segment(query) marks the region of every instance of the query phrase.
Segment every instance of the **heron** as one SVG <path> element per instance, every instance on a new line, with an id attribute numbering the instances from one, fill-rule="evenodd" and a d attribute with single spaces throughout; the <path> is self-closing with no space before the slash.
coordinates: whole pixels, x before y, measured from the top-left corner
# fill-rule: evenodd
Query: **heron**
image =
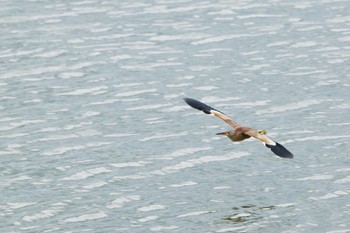
<path id="1" fill-rule="evenodd" d="M 252 137 L 257 139 L 260 141 L 276 155 L 282 158 L 294 158 L 293 154 L 289 151 L 282 145 L 266 136 L 267 132 L 266 130 L 257 130 L 253 128 L 245 126 L 239 123 L 234 121 L 224 113 L 201 102 L 197 100 L 190 98 L 184 98 L 184 101 L 190 106 L 205 113 L 205 114 L 209 114 L 214 116 L 224 121 L 231 126 L 233 130 L 222 132 L 217 133 L 217 135 L 223 135 L 227 137 L 234 142 L 242 141 Z"/>

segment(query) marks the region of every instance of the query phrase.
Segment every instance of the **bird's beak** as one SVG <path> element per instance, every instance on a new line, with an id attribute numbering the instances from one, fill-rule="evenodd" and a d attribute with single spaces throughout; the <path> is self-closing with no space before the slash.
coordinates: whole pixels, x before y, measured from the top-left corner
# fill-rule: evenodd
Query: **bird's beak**
<path id="1" fill-rule="evenodd" d="M 226 137 L 227 133 L 228 132 L 221 132 L 216 134 L 217 135 L 225 135 Z"/>

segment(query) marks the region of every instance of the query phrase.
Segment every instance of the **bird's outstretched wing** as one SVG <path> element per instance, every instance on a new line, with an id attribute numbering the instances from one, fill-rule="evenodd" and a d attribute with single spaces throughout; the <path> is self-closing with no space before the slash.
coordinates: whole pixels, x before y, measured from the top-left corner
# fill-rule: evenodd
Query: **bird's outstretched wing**
<path id="1" fill-rule="evenodd" d="M 223 113 L 201 102 L 197 100 L 190 98 L 184 98 L 184 100 L 187 104 L 196 109 L 204 112 L 204 113 L 213 115 L 221 119 L 231 126 L 235 129 L 240 126 L 240 124 L 234 121 L 226 115 Z"/>
<path id="2" fill-rule="evenodd" d="M 247 131 L 244 133 L 259 140 L 268 148 L 270 148 L 273 153 L 280 157 L 285 158 L 292 158 L 294 157 L 292 153 L 289 151 L 282 145 L 272 140 L 266 136 L 258 133 L 256 130 L 252 129 Z"/>

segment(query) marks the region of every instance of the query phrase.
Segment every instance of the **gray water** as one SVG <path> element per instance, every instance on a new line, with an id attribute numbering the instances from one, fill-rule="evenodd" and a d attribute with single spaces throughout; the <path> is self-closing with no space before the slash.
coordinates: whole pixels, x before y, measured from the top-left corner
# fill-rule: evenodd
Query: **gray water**
<path id="1" fill-rule="evenodd" d="M 56 0 L 0 0 L 0 99 L 0 232 L 277 232 L 350 232 L 350 128 L 349 111 L 350 3 L 346 0 L 264 0 L 260 1 L 194 0 L 133 0 L 119 1 L 85 0 L 70 1 Z M 214 134 L 231 128 L 223 122 L 189 107 L 182 101 L 183 96 L 198 99 L 224 112 L 238 122 L 267 131 L 269 136 L 282 144 L 295 154 L 294 160 L 281 159 L 253 138 L 237 144 Z"/>

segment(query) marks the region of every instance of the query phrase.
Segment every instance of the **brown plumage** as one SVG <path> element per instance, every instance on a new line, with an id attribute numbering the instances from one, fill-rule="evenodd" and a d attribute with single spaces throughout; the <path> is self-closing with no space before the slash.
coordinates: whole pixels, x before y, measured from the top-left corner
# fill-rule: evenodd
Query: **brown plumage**
<path id="1" fill-rule="evenodd" d="M 217 133 L 217 135 L 224 135 L 231 139 L 234 142 L 238 141 L 242 141 L 251 137 L 255 138 L 262 142 L 265 146 L 269 148 L 277 155 L 283 158 L 293 158 L 293 154 L 280 144 L 272 140 L 266 136 L 266 130 L 260 130 L 258 131 L 252 128 L 244 126 L 234 121 L 229 117 L 223 113 L 197 100 L 189 98 L 184 98 L 184 101 L 189 105 L 194 108 L 204 112 L 204 113 L 213 115 L 221 119 L 231 126 L 234 130 Z"/>

